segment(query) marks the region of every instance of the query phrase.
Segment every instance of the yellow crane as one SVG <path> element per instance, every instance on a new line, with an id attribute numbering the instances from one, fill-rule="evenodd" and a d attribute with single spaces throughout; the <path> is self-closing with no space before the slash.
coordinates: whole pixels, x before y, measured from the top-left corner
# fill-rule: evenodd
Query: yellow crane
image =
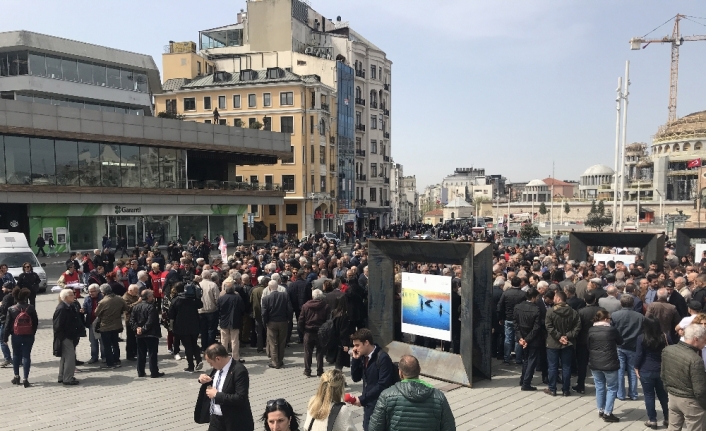
<path id="1" fill-rule="evenodd" d="M 632 38 L 629 42 L 632 50 L 637 50 L 644 49 L 652 43 L 671 43 L 671 49 L 670 86 L 669 102 L 668 111 L 669 111 L 668 122 L 676 121 L 677 90 L 678 78 L 679 47 L 686 41 L 702 41 L 706 40 L 706 35 L 702 35 L 682 36 L 680 32 L 680 21 L 683 19 L 704 25 L 694 19 L 702 19 L 681 14 L 677 14 L 676 16 L 670 19 L 644 36 Z M 646 39 L 648 35 L 674 19 L 674 24 L 671 36 L 666 36 L 660 39 Z"/>

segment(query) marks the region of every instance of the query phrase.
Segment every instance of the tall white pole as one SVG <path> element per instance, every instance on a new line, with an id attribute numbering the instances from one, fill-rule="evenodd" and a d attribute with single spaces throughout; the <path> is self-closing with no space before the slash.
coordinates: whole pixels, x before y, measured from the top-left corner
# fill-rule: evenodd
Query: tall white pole
<path id="1" fill-rule="evenodd" d="M 623 230 L 624 211 L 623 204 L 625 189 L 625 151 L 627 136 L 627 119 L 628 107 L 629 87 L 630 83 L 629 78 L 629 61 L 626 60 L 624 88 L 622 99 L 623 99 L 623 121 L 621 151 L 622 154 L 620 158 L 620 188 L 621 192 L 620 211 L 620 230 Z"/>
<path id="2" fill-rule="evenodd" d="M 639 231 L 640 217 L 639 211 L 640 207 L 640 182 L 638 179 L 637 186 L 637 195 L 636 216 L 636 231 Z"/>
<path id="3" fill-rule="evenodd" d="M 618 222 L 617 217 L 618 212 L 617 211 L 618 189 L 618 177 L 620 137 L 620 121 L 621 105 L 622 77 L 618 77 L 618 83 L 616 101 L 616 125 L 615 148 L 614 173 L 613 199 L 612 216 L 612 228 L 615 233 Z"/>
<path id="4" fill-rule="evenodd" d="M 554 175 L 555 177 L 554 170 L 554 162 L 553 160 L 552 171 L 552 184 L 551 188 L 550 205 L 550 237 L 553 237 L 553 210 L 554 190 L 554 184 L 555 180 Z"/>
<path id="5" fill-rule="evenodd" d="M 530 216 L 532 224 L 534 224 L 534 209 L 535 195 L 533 192 L 532 197 L 531 212 Z"/>

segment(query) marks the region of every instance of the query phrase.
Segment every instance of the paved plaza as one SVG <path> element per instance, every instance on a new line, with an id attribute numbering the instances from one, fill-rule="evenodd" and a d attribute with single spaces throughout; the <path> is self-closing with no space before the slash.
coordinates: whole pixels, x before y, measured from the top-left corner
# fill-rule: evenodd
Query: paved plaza
<path id="1" fill-rule="evenodd" d="M 29 388 L 11 385 L 12 369 L 0 369 L 0 430 L 17 430 L 206 430 L 207 426 L 193 423 L 193 410 L 198 390 L 197 375 L 184 372 L 186 361 L 176 361 L 168 355 L 165 336 L 160 343 L 160 367 L 167 375 L 162 379 L 137 378 L 134 362 L 122 360 L 123 367 L 116 370 L 101 370 L 95 365 L 81 367 L 76 376 L 81 382 L 79 386 L 69 387 L 57 384 L 58 359 L 51 355 L 52 338 L 51 319 L 57 300 L 58 294 L 38 295 L 39 330 L 34 345 L 30 381 L 34 385 Z M 455 416 L 458 430 L 636 430 L 644 430 L 645 412 L 641 394 L 639 401 L 617 402 L 615 414 L 622 419 L 620 423 L 608 424 L 597 417 L 593 388 L 589 386 L 587 395 L 551 398 L 540 391 L 535 393 L 521 392 L 518 387 L 519 367 L 507 366 L 494 362 L 496 376 L 490 381 L 477 382 L 472 389 L 427 379 L 445 391 Z M 305 413 L 307 401 L 316 391 L 318 379 L 303 377 L 303 350 L 299 344 L 288 350 L 284 370 L 268 369 L 266 357 L 249 348 L 241 349 L 250 375 L 250 399 L 254 416 L 259 419 L 267 400 L 283 397 L 292 403 L 296 412 Z M 90 359 L 87 339 L 82 339 L 78 347 L 78 357 L 82 360 Z M 362 408 L 355 418 L 357 428 L 362 431 Z M 360 394 L 361 384 L 350 384 L 350 392 Z M 121 343 L 121 354 L 124 359 L 124 343 Z M 255 429 L 263 429 L 259 422 Z"/>

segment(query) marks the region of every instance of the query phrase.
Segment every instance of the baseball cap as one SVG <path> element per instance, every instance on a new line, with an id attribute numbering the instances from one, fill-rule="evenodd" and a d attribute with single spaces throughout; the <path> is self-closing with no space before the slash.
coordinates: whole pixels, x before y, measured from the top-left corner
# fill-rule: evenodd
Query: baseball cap
<path id="1" fill-rule="evenodd" d="M 688 303 L 688 308 L 689 308 L 695 311 L 701 311 L 702 307 L 702 304 L 697 300 L 690 300 Z"/>

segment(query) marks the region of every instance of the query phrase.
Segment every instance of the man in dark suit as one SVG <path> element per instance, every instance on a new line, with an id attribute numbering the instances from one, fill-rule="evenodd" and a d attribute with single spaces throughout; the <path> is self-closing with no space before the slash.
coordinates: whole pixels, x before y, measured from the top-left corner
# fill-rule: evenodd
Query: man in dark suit
<path id="1" fill-rule="evenodd" d="M 228 354 L 225 347 L 220 344 L 213 344 L 206 349 L 204 356 L 206 360 L 213 368 L 209 375 L 203 374 L 197 379 L 201 385 L 194 414 L 195 422 L 201 424 L 209 424 L 208 431 L 254 431 L 254 423 L 248 395 L 249 387 L 249 374 L 244 365 L 232 359 Z"/>
<path id="2" fill-rule="evenodd" d="M 364 408 L 363 430 L 367 431 L 369 422 L 380 394 L 386 389 L 394 384 L 396 372 L 390 356 L 379 346 L 374 343 L 371 331 L 362 327 L 350 337 L 353 343 L 351 367 L 351 377 L 354 382 L 363 381 L 363 387 L 362 394 L 356 398 L 353 404 Z"/>

